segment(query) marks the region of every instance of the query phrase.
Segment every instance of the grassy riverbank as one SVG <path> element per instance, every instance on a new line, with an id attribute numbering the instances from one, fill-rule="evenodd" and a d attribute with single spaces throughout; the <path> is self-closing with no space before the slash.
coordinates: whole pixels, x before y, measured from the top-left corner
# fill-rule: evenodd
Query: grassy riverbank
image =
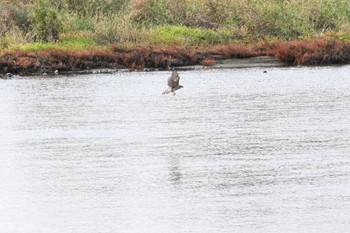
<path id="1" fill-rule="evenodd" d="M 340 63 L 349 63 L 350 19 L 350 2 L 346 0 L 315 0 L 311 1 L 291 0 L 270 0 L 266 1 L 250 0 L 194 0 L 190 1 L 182 0 L 177 1 L 165 0 L 103 0 L 99 1 L 81 0 L 63 0 L 59 1 L 43 0 L 26 0 L 12 1 L 0 0 L 0 73 L 49 72 L 56 70 L 77 70 L 107 67 L 114 68 L 121 66 L 134 69 L 151 68 L 166 68 L 170 66 L 191 65 L 195 64 L 210 65 L 221 59 L 267 55 L 276 57 L 286 62 L 302 65 L 314 65 Z"/>

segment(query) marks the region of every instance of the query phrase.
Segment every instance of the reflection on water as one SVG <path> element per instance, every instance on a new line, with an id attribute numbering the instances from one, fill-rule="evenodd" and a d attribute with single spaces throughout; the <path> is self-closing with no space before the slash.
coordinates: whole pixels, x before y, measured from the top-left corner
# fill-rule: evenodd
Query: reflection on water
<path id="1" fill-rule="evenodd" d="M 273 68 L 264 73 L 262 69 L 180 71 L 183 87 L 175 97 L 161 95 L 170 72 L 144 72 L 46 78 L 21 78 L 9 80 L 0 80 L 2 105 L 0 109 L 0 152 L 2 160 L 0 164 L 0 229 L 4 232 L 216 232 L 347 232 L 350 226 L 348 215 L 350 208 L 350 93 L 349 66 L 325 68 Z"/>

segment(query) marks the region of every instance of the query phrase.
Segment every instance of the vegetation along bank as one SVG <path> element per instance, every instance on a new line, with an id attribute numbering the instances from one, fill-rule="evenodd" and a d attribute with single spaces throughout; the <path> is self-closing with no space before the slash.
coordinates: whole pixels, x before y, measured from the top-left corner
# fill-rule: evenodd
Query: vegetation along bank
<path id="1" fill-rule="evenodd" d="M 48 0 L 24 0 L 14 1 L 0 0 L 0 74 L 19 74 L 24 75 L 87 70 L 99 68 L 117 69 L 122 68 L 141 70 L 146 68 L 159 69 L 166 69 L 173 67 L 196 65 L 211 66 L 225 59 L 264 56 L 271 56 L 289 64 L 304 65 L 350 64 L 350 2 L 346 0 L 269 0 L 265 1 L 255 0 L 181 0 L 177 1 L 167 0 L 62 0 L 58 1 Z"/>

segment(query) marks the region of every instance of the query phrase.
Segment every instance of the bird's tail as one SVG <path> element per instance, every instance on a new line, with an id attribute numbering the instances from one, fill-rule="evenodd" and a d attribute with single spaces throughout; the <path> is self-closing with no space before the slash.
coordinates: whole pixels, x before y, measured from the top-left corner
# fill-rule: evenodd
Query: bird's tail
<path id="1" fill-rule="evenodd" d="M 167 94 L 171 93 L 171 89 L 169 86 L 167 89 L 162 92 L 162 94 Z"/>

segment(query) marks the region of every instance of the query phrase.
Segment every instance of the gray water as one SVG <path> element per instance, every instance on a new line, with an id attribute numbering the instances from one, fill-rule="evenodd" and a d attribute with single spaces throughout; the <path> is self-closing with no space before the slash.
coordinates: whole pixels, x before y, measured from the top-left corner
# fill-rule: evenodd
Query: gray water
<path id="1" fill-rule="evenodd" d="M 184 86 L 176 95 L 161 95 L 170 72 L 127 72 L 103 75 L 44 77 L 23 77 L 0 81 L 1 90 L 0 127 L 0 233 L 67 233 L 110 233 L 158 232 L 162 233 L 191 232 L 207 233 L 252 232 L 350 232 L 350 66 L 316 68 L 269 68 L 265 74 L 262 68 L 223 70 L 180 71 L 181 81 Z"/>

